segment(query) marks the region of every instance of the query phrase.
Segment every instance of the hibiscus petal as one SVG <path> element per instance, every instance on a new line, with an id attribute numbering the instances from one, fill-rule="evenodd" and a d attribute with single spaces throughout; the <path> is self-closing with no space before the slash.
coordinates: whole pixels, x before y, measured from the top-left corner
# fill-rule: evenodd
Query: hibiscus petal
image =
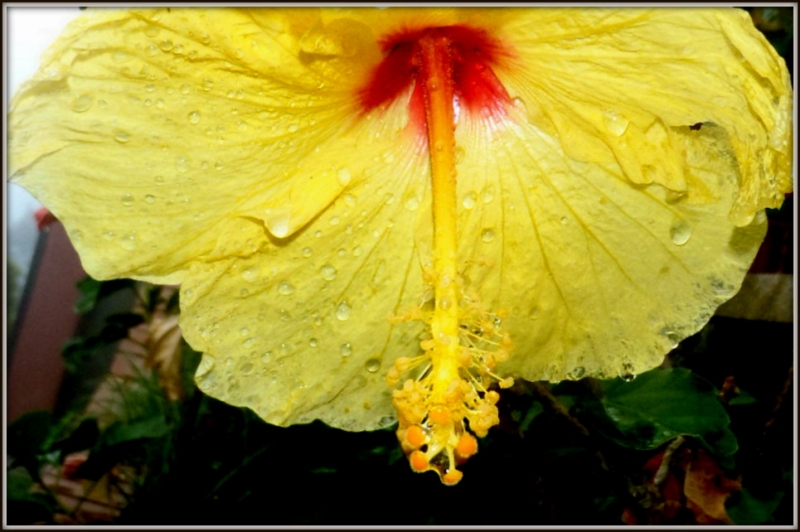
<path id="1" fill-rule="evenodd" d="M 592 9 L 544 11 L 535 14 L 535 25 L 523 16 L 504 25 L 504 36 L 518 51 L 512 64 L 498 74 L 506 83 L 507 88 L 526 103 L 532 123 L 561 139 L 562 147 L 570 157 L 590 162 L 607 163 L 617 161 L 626 178 L 636 184 L 659 183 L 679 193 L 690 187 L 683 174 L 683 142 L 672 128 L 704 123 L 716 123 L 728 133 L 734 154 L 741 168 L 737 198 L 729 215 L 739 225 L 746 225 L 762 208 L 781 206 L 785 192 L 791 189 L 792 141 L 791 137 L 792 89 L 786 66 L 741 9 Z"/>
<path id="2" fill-rule="evenodd" d="M 791 185 L 791 88 L 784 64 L 736 10 L 392 10 L 234 10 L 163 9 L 101 12 L 78 19 L 44 59 L 42 70 L 12 101 L 10 167 L 14 179 L 37 194 L 67 226 L 88 271 L 98 278 L 126 276 L 159 282 L 182 282 L 182 328 L 189 343 L 206 353 L 196 378 L 203 391 L 228 402 L 252 408 L 264 419 L 282 425 L 318 419 L 349 430 L 380 428 L 394 421 L 385 375 L 397 357 L 418 355 L 427 327 L 419 320 L 389 320 L 389 316 L 431 304 L 432 222 L 427 140 L 409 119 L 410 92 L 403 92 L 388 107 L 360 108 L 359 91 L 382 58 L 381 43 L 397 31 L 460 24 L 486 32 L 501 43 L 493 69 L 515 103 L 503 114 L 460 112 L 456 126 L 459 258 L 465 296 L 481 311 L 507 310 L 502 324 L 517 346 L 499 371 L 535 380 L 635 374 L 656 365 L 674 344 L 699 329 L 718 305 L 735 293 L 764 233 L 763 207 L 779 205 Z"/>

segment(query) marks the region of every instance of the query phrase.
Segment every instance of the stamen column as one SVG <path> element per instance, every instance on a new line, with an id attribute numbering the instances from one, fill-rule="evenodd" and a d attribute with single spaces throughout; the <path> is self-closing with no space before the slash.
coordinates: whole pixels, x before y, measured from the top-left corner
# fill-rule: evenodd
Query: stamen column
<path id="1" fill-rule="evenodd" d="M 455 125 L 453 104 L 454 96 L 450 43 L 448 37 L 433 31 L 419 40 L 417 58 L 421 72 L 419 80 L 423 85 L 432 177 L 434 236 L 435 309 L 431 324 L 431 329 L 435 345 L 431 354 L 432 403 L 444 402 L 443 396 L 451 382 L 458 379 L 459 319 L 459 307 L 460 295 L 458 279 L 457 257 L 456 202 Z"/>

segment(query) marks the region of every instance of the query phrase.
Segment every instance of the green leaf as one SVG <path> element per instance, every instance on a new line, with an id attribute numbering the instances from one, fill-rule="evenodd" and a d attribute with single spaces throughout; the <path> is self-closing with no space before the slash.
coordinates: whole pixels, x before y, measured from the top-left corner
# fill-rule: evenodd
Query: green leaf
<path id="1" fill-rule="evenodd" d="M 163 415 L 138 419 L 128 422 L 124 422 L 118 421 L 111 424 L 103 433 L 101 437 L 101 444 L 104 446 L 110 446 L 130 441 L 149 438 L 159 438 L 164 436 L 169 433 L 170 429 Z"/>
<path id="2" fill-rule="evenodd" d="M 76 284 L 79 291 L 79 299 L 74 308 L 77 313 L 85 313 L 90 311 L 94 308 L 98 301 L 112 294 L 124 289 L 134 287 L 134 281 L 126 279 L 107 281 L 98 281 L 88 276 Z"/>
<path id="3" fill-rule="evenodd" d="M 730 456 L 737 451 L 737 441 L 729 426 L 730 420 L 718 397 L 717 392 L 711 384 L 686 369 L 679 368 L 665 370 L 657 369 L 642 374 L 629 383 L 621 379 L 602 381 L 604 392 L 601 403 L 615 430 L 610 431 L 607 435 L 621 445 L 641 450 L 654 449 L 680 435 L 690 436 L 699 439 L 713 452 L 722 456 Z"/>
<path id="4" fill-rule="evenodd" d="M 8 523 L 16 525 L 28 525 L 32 523 L 50 522 L 56 509 L 56 502 L 49 493 L 35 493 L 30 492 L 36 481 L 25 468 L 19 467 L 8 471 L 6 481 Z"/>
<path id="5" fill-rule="evenodd" d="M 771 517 L 780 503 L 785 493 L 782 489 L 774 492 L 771 497 L 764 499 L 756 498 L 748 489 L 744 488 L 731 496 L 726 505 L 728 514 L 732 521 L 737 525 L 757 525 L 766 523 Z"/>
<path id="6" fill-rule="evenodd" d="M 42 446 L 47 439 L 53 424 L 53 418 L 49 411 L 39 410 L 23 415 L 7 428 L 7 454 L 18 459 L 35 456 L 43 451 Z"/>

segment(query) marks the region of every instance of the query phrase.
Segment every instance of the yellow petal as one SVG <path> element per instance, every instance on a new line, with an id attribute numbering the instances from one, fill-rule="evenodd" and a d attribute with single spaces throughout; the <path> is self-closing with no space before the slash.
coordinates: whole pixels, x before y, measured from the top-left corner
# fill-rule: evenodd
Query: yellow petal
<path id="1" fill-rule="evenodd" d="M 734 294 L 764 234 L 763 207 L 779 205 L 791 185 L 791 88 L 785 66 L 739 10 L 607 10 L 219 10 L 163 9 L 100 12 L 80 18 L 55 45 L 37 76 L 11 102 L 10 166 L 13 178 L 31 190 L 66 224 L 88 271 L 98 278 L 125 276 L 160 282 L 182 282 L 182 329 L 193 348 L 206 352 L 196 379 L 203 390 L 230 403 L 250 407 L 268 421 L 284 425 L 318 419 L 349 430 L 375 429 L 393 422 L 391 391 L 384 380 L 396 358 L 418 355 L 428 327 L 420 321 L 388 319 L 431 304 L 430 270 L 433 260 L 430 166 L 425 139 L 409 128 L 408 92 L 384 109 L 360 110 L 358 91 L 381 59 L 381 41 L 397 31 L 459 24 L 484 30 L 504 45 L 495 73 L 515 102 L 501 121 L 461 112 L 456 129 L 459 260 L 464 295 L 489 313 L 505 308 L 502 325 L 517 347 L 498 370 L 534 380 L 634 374 L 654 366 L 675 343 L 700 328 L 719 304 Z"/>
<path id="2" fill-rule="evenodd" d="M 738 227 L 728 218 L 737 186 L 738 173 L 727 136 L 719 127 L 674 128 L 685 156 L 683 171 L 706 189 L 713 200 L 701 206 L 677 197 L 660 185 L 632 187 L 618 167 L 571 160 L 556 141 L 537 128 L 514 117 L 491 133 L 479 124 L 464 124 L 465 135 L 459 140 L 464 152 L 458 178 L 463 205 L 459 222 L 463 237 L 459 256 L 471 258 L 463 273 L 486 307 L 507 309 L 504 328 L 511 332 L 516 348 L 509 360 L 500 366 L 501 372 L 535 380 L 556 380 L 594 376 L 605 378 L 638 373 L 660 364 L 665 353 L 704 325 L 717 306 L 735 294 L 767 230 L 763 213 L 750 226 Z M 482 146 L 494 155 L 489 160 L 482 155 Z"/>
<path id="3" fill-rule="evenodd" d="M 634 9 L 542 10 L 533 24 L 523 16 L 504 25 L 504 34 L 518 52 L 513 62 L 501 75 L 509 89 L 526 103 L 531 122 L 560 139 L 568 156 L 589 162 L 608 163 L 616 161 L 633 184 L 659 183 L 677 192 L 693 191 L 683 174 L 683 144 L 672 128 L 712 122 L 727 132 L 741 170 L 736 199 L 729 216 L 738 225 L 746 225 L 761 208 L 781 206 L 784 193 L 791 190 L 792 138 L 792 88 L 785 64 L 753 25 L 745 11 L 735 9 Z M 697 200 L 709 200 L 701 191 Z"/>

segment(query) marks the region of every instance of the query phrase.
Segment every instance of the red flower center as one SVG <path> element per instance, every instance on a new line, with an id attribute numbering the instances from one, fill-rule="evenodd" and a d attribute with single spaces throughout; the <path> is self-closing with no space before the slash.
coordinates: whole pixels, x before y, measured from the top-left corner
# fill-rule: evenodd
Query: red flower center
<path id="1" fill-rule="evenodd" d="M 460 25 L 401 31 L 389 36 L 380 43 L 385 57 L 372 72 L 366 85 L 359 91 L 360 102 L 365 112 L 392 102 L 415 84 L 409 104 L 410 122 L 425 132 L 424 84 L 415 82 L 422 76 L 422 64 L 420 42 L 423 38 L 433 38 L 444 49 L 439 51 L 448 59 L 447 71 L 450 78 L 443 81 L 450 84 L 457 116 L 463 110 L 497 118 L 504 116 L 506 107 L 510 102 L 510 97 L 493 70 L 507 53 L 500 44 L 483 30 Z"/>

